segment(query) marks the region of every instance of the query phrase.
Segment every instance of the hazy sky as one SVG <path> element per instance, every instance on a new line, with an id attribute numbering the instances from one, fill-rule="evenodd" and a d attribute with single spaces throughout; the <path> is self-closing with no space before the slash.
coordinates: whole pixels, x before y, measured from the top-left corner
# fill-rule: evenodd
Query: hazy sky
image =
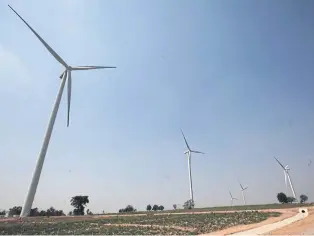
<path id="1" fill-rule="evenodd" d="M 234 1 L 214 0 L 98 0 L 75 0 L 31 1 L 13 0 L 0 3 L 0 105 L 2 109 L 0 127 L 0 188 L 0 208 L 7 209 L 15 205 L 22 205 L 32 176 L 60 82 L 59 76 L 63 69 L 23 23 L 7 6 L 9 2 L 66 62 L 72 65 L 97 65 L 118 66 L 115 70 L 73 72 L 71 127 L 66 127 L 66 92 L 63 97 L 33 206 L 41 208 L 54 207 L 70 211 L 70 197 L 81 194 L 88 195 L 90 199 L 89 207 L 93 212 L 116 211 L 130 203 L 138 209 L 144 209 L 147 204 L 161 204 L 170 209 L 174 203 L 181 204 L 189 198 L 187 159 L 184 155 L 185 145 L 180 132 L 181 126 L 191 147 L 207 154 L 193 156 L 192 168 L 196 206 L 201 207 L 229 204 L 229 188 L 235 197 L 241 197 L 237 179 L 248 186 L 247 202 L 251 204 L 277 202 L 276 194 L 285 189 L 283 172 L 273 158 L 274 155 L 285 164 L 289 164 L 297 195 L 305 192 L 313 202 L 314 190 L 310 180 L 314 178 L 313 166 L 307 167 L 309 158 L 314 160 L 314 26 L 314 1 L 266 0 L 238 0 Z"/>

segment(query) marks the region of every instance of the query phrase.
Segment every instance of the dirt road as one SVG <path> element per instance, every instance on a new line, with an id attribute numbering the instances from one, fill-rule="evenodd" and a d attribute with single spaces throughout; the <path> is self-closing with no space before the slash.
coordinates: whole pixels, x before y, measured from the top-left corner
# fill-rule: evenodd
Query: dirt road
<path id="1" fill-rule="evenodd" d="M 305 218 L 305 219 L 291 224 L 281 229 L 279 229 L 268 234 L 271 235 L 314 235 L 314 208 L 312 207 L 310 208 L 308 208 L 309 214 L 309 216 Z"/>

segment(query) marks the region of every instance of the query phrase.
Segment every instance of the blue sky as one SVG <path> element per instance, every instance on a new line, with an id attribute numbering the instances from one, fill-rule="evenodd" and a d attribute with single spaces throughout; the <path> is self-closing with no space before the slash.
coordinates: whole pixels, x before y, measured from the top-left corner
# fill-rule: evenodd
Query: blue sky
<path id="1" fill-rule="evenodd" d="M 73 72 L 71 126 L 66 128 L 66 94 L 64 94 L 33 206 L 41 208 L 55 207 L 70 211 L 70 197 L 80 194 L 90 195 L 89 207 L 93 212 L 116 211 L 129 203 L 142 210 L 149 204 L 161 204 L 170 209 L 174 203 L 181 204 L 189 198 L 187 159 L 184 155 L 185 147 L 180 131 L 181 126 L 191 147 L 206 152 L 206 155 L 193 156 L 192 167 L 195 201 L 198 207 L 225 205 L 229 204 L 228 188 L 237 198 L 241 197 L 237 180 L 248 186 L 247 203 L 265 203 L 276 202 L 276 193 L 285 190 L 283 172 L 275 162 L 273 156 L 290 166 L 292 179 L 298 195 L 305 192 L 313 202 L 314 193 L 310 180 L 314 178 L 313 167 L 307 167 L 308 159 L 314 159 L 314 79 L 314 29 L 313 2 L 309 0 L 300 1 L 280 0 L 275 1 L 173 0 L 118 0 L 85 1 L 81 0 L 29 1 L 14 0 L 0 2 L 0 25 L 2 33 L 0 39 L 0 105 L 2 109 L 0 127 L 1 209 L 23 204 L 60 82 L 58 78 L 63 69 L 36 38 L 6 5 L 10 3 L 65 61 L 72 65 L 97 65 L 118 66 L 115 70 Z"/>

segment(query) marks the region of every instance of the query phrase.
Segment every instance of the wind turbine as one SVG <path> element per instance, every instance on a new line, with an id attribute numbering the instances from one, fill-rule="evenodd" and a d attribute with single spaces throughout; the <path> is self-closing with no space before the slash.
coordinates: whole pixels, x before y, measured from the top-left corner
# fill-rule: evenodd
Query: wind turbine
<path id="1" fill-rule="evenodd" d="M 239 181 L 239 186 L 240 184 L 242 194 L 244 205 L 246 205 L 246 201 L 244 191 L 249 188 L 247 187 L 244 188 L 240 182 Z"/>
<path id="2" fill-rule="evenodd" d="M 45 136 L 39 156 L 37 162 L 35 170 L 33 174 L 32 179 L 22 210 L 20 217 L 25 217 L 29 215 L 35 195 L 39 181 L 43 165 L 47 151 L 53 128 L 62 96 L 64 88 L 66 81 L 68 81 L 68 85 L 67 90 L 68 94 L 67 99 L 68 99 L 67 110 L 67 126 L 69 126 L 70 111 L 71 99 L 71 88 L 72 82 L 71 73 L 72 71 L 81 70 L 104 69 L 105 68 L 115 68 L 117 67 L 94 66 L 70 66 L 46 43 L 28 23 L 9 5 L 8 5 L 11 9 L 25 24 L 35 35 L 58 62 L 65 67 L 64 72 L 60 75 L 61 83 L 53 109 Z"/>
<path id="3" fill-rule="evenodd" d="M 233 202 L 234 200 L 238 200 L 238 199 L 233 197 L 229 189 L 230 198 L 231 204 L 231 208 L 233 206 Z"/>
<path id="4" fill-rule="evenodd" d="M 310 158 L 309 161 L 308 166 L 310 166 L 312 162 L 312 160 Z"/>
<path id="5" fill-rule="evenodd" d="M 191 164 L 191 153 L 206 154 L 204 153 L 199 151 L 191 150 L 191 148 L 190 148 L 183 132 L 181 128 L 181 132 L 185 142 L 186 146 L 188 150 L 183 153 L 186 154 L 188 158 L 188 163 L 189 179 L 190 195 L 190 199 L 192 202 L 190 203 L 194 204 L 194 200 L 193 189 L 192 181 Z"/>
<path id="6" fill-rule="evenodd" d="M 287 180 L 288 179 L 290 186 L 292 192 L 295 199 L 296 199 L 296 195 L 295 192 L 291 179 L 289 172 L 290 169 L 287 164 L 285 167 L 275 156 L 274 158 L 283 169 L 284 171 L 285 180 L 286 188 L 286 193 L 288 189 L 288 185 Z"/>

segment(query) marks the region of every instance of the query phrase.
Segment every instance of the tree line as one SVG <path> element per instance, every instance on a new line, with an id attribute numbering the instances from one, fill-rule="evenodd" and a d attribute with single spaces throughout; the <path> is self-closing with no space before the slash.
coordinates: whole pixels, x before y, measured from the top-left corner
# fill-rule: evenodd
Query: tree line
<path id="1" fill-rule="evenodd" d="M 146 210 L 149 211 L 153 210 L 154 211 L 159 211 L 157 210 L 163 211 L 164 210 L 164 206 L 163 205 L 159 205 L 159 206 L 156 204 L 153 205 L 153 207 L 149 204 L 148 206 L 147 204 Z"/>
<path id="2" fill-rule="evenodd" d="M 69 211 L 69 215 L 85 215 L 84 211 L 86 206 L 89 202 L 89 200 L 88 196 L 75 196 L 71 198 L 70 203 L 74 208 L 73 211 Z M 65 216 L 65 214 L 62 210 L 58 210 L 53 207 L 51 207 L 46 210 L 40 210 L 37 208 L 32 208 L 30 212 L 30 216 Z M 22 206 L 15 206 L 11 208 L 10 208 L 8 212 L 10 216 L 16 215 L 20 215 L 22 210 Z M 86 214 L 90 215 L 94 214 L 88 209 L 87 208 Z M 5 209 L 4 211 L 0 211 L 0 215 L 5 215 L 6 213 Z"/>
<path id="3" fill-rule="evenodd" d="M 293 197 L 289 196 L 288 197 L 285 193 L 281 192 L 277 194 L 277 198 L 280 203 L 292 203 L 297 201 L 298 200 Z M 301 194 L 299 198 L 300 198 L 300 203 L 302 204 L 307 202 L 308 200 L 308 196 L 304 195 L 306 194 Z"/>
<path id="4" fill-rule="evenodd" d="M 75 196 L 71 198 L 70 203 L 74 208 L 73 210 L 69 212 L 69 215 L 84 215 L 85 213 L 85 208 L 89 202 L 89 196 L 84 196 L 78 195 L 80 196 Z M 53 207 L 51 207 L 46 210 L 40 210 L 37 208 L 32 208 L 30 212 L 30 216 L 65 216 L 64 210 L 58 210 Z M 291 203 L 296 202 L 296 198 L 287 196 L 285 193 L 281 192 L 277 194 L 277 198 L 280 203 Z M 149 203 L 146 208 L 147 211 L 163 211 L 165 206 L 154 204 L 152 207 Z M 20 215 L 22 210 L 22 206 L 15 206 L 9 209 L 9 215 Z M 119 213 L 132 212 L 138 211 L 131 205 L 127 205 L 125 208 L 119 209 Z M 189 209 L 194 208 L 194 202 L 188 199 L 183 205 L 184 209 Z M 301 204 L 308 202 L 308 196 L 303 194 L 299 196 Z M 88 215 L 93 215 L 93 213 L 87 208 L 86 213 Z M 6 215 L 6 210 L 0 211 L 0 215 Z M 177 209 L 177 205 L 173 204 L 174 211 Z"/>

